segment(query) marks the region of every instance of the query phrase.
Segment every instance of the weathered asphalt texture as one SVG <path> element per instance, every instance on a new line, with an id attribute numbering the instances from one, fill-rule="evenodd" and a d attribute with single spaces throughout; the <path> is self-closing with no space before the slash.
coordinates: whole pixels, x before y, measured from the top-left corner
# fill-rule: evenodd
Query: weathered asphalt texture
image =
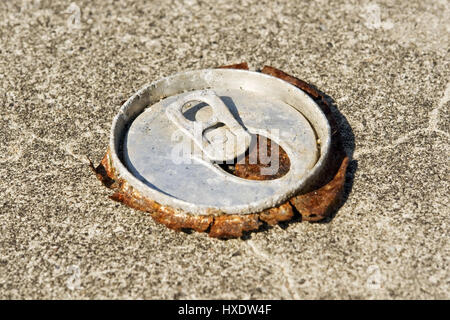
<path id="1" fill-rule="evenodd" d="M 300 298 L 404 298 L 449 299 L 449 195 L 450 6 L 448 1 L 309 2 L 305 1 L 218 1 L 211 5 L 205 1 L 112 1 L 29 1 L 0 1 L 0 297 L 5 298 Z M 111 201 L 88 167 L 88 158 L 98 163 L 106 149 L 111 122 L 122 102 L 146 83 L 180 71 L 242 62 L 247 61 L 254 70 L 268 64 L 308 81 L 333 98 L 342 115 L 339 119 L 347 150 L 352 156 L 347 187 L 348 198 L 334 218 L 325 223 L 294 223 L 250 235 L 247 239 L 223 241 L 208 238 L 205 234 L 176 233 L 154 223 L 148 215 Z"/>

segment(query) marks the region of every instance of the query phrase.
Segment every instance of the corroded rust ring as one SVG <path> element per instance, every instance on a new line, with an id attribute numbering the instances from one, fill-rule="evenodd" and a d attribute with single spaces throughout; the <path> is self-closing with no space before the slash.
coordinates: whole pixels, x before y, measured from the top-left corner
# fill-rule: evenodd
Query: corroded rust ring
<path id="1" fill-rule="evenodd" d="M 116 191 L 110 198 L 124 203 L 130 207 L 149 212 L 154 219 L 172 229 L 177 230 L 189 229 L 208 232 L 211 237 L 228 238 L 243 236 L 243 233 L 259 229 L 263 224 L 274 225 L 279 222 L 291 220 L 296 214 L 300 214 L 303 220 L 314 221 L 323 219 L 336 209 L 341 199 L 349 159 L 343 151 L 340 136 L 326 99 L 319 91 L 305 82 L 272 67 L 264 67 L 261 72 L 284 80 L 294 85 L 305 92 L 321 107 L 331 126 L 332 132 L 332 141 L 331 145 L 333 157 L 329 157 L 320 178 L 312 184 L 309 189 L 293 196 L 286 202 L 276 207 L 265 210 L 261 212 L 243 215 L 206 215 L 202 216 L 194 215 L 172 208 L 165 206 L 143 196 L 126 181 L 119 177 L 111 162 L 111 157 L 108 151 L 101 163 L 94 169 L 98 178 L 108 187 Z M 247 63 L 229 66 L 225 68 L 248 69 Z"/>

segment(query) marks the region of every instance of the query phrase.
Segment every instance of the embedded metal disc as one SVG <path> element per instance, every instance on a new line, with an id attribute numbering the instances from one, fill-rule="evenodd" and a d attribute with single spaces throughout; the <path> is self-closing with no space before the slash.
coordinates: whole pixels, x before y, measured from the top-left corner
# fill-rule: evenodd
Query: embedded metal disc
<path id="1" fill-rule="evenodd" d="M 260 211 L 275 206 L 301 190 L 318 174 L 328 154 L 330 139 L 330 128 L 325 116 L 315 102 L 299 89 L 277 78 L 249 71 L 213 69 L 187 72 L 163 79 L 143 88 L 125 104 L 114 121 L 111 140 L 112 161 L 121 176 L 144 195 L 162 204 L 200 215 L 217 213 L 242 214 Z M 204 150 L 195 147 L 193 135 L 187 135 L 167 112 L 177 101 L 194 100 L 193 91 L 211 89 L 228 110 L 235 120 L 248 134 L 264 136 L 274 141 L 284 149 L 289 157 L 291 165 L 288 173 L 278 179 L 258 181 L 243 179 L 232 175 L 221 169 L 211 155 L 205 157 Z M 213 116 L 212 106 L 202 102 L 191 102 L 190 108 L 182 112 L 187 121 L 184 126 L 205 121 Z M 224 134 L 224 126 L 214 126 L 201 132 L 209 142 L 219 133 Z M 221 122 L 220 117 L 214 123 Z"/>

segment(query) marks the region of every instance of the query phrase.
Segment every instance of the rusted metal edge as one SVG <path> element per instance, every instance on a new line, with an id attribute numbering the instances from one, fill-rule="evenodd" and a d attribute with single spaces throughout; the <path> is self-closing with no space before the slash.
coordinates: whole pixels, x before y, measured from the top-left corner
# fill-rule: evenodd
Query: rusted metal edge
<path id="1" fill-rule="evenodd" d="M 341 201 L 345 182 L 345 176 L 349 161 L 343 150 L 340 135 L 326 98 L 322 93 L 307 83 L 273 67 L 265 66 L 260 72 L 280 78 L 296 86 L 305 92 L 318 103 L 327 117 L 332 129 L 332 147 L 334 156 L 330 158 L 323 179 L 312 191 L 292 197 L 289 201 L 276 207 L 257 213 L 242 215 L 235 215 L 203 216 L 195 215 L 162 205 L 150 199 L 144 197 L 134 188 L 125 181 L 117 176 L 112 164 L 109 149 L 97 167 L 91 162 L 90 166 L 103 185 L 113 190 L 114 194 L 110 198 L 138 210 L 148 212 L 156 222 L 163 224 L 169 228 L 178 231 L 190 229 L 200 232 L 208 232 L 210 237 L 221 238 L 234 238 L 241 237 L 245 233 L 258 230 L 264 223 L 272 227 L 280 222 L 292 220 L 297 213 L 301 215 L 301 219 L 307 221 L 318 221 L 324 219 L 336 210 Z M 238 64 L 218 67 L 221 68 L 231 68 L 249 70 L 246 62 Z"/>

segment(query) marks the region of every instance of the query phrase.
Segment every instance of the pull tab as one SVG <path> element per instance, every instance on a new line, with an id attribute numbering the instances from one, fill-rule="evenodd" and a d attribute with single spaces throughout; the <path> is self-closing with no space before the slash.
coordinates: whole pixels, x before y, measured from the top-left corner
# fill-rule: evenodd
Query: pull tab
<path id="1" fill-rule="evenodd" d="M 181 130 L 192 139 L 210 160 L 215 161 L 230 161 L 245 153 L 250 144 L 251 138 L 250 134 L 237 122 L 225 104 L 213 90 L 197 90 L 189 93 L 179 98 L 166 108 L 166 116 Z M 207 121 L 190 121 L 183 115 L 182 110 L 183 106 L 192 101 L 198 101 L 206 103 L 212 108 L 213 114 Z"/>

